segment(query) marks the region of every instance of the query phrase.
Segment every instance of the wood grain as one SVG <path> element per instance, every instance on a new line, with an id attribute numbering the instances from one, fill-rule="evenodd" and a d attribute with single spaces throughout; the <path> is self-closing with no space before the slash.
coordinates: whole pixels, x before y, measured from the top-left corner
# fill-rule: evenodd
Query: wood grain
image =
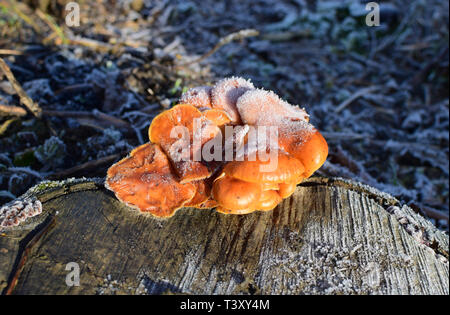
<path id="1" fill-rule="evenodd" d="M 219 214 L 213 210 L 181 209 L 171 219 L 161 220 L 139 214 L 120 203 L 98 183 L 82 181 L 34 193 L 43 203 L 44 213 L 25 226 L 6 231 L 0 238 L 0 288 L 5 294 L 9 290 L 14 294 L 151 294 L 176 293 L 201 294 L 449 294 L 448 236 L 439 231 L 428 221 L 390 196 L 360 184 L 338 179 L 314 178 L 302 184 L 291 198 L 284 201 L 273 211 L 240 216 Z M 68 262 L 77 262 L 81 268 L 80 287 L 68 287 L 64 279 L 68 272 L 64 268 Z M 28 253 L 22 267 L 18 269 L 25 249 Z M 37 240 L 34 236 L 44 229 Z M 18 282 L 12 287 L 14 277 Z"/>

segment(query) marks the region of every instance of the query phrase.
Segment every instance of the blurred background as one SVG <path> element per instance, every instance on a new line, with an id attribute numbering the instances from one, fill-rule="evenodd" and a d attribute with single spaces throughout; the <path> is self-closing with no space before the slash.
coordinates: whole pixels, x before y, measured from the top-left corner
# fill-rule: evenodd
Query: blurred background
<path id="1" fill-rule="evenodd" d="M 194 86 L 214 83 L 217 79 L 234 75 L 251 79 L 256 86 L 272 90 L 291 103 L 305 108 L 311 116 L 311 122 L 322 131 L 329 144 L 330 156 L 318 175 L 348 178 L 370 185 L 393 195 L 430 219 L 440 228 L 448 231 L 449 203 L 449 36 L 449 2 L 440 0 L 378 1 L 380 8 L 380 25 L 371 27 L 366 24 L 366 1 L 286 0 L 220 1 L 194 0 L 189 1 L 159 0 L 75 1 L 75 9 L 64 0 L 0 0 L 0 54 L 26 93 L 43 110 L 41 119 L 20 108 L 20 97 L 7 78 L 0 74 L 0 205 L 13 199 L 43 179 L 63 179 L 71 177 L 104 177 L 108 167 L 134 147 L 147 141 L 147 129 L 154 115 L 176 103 L 182 92 Z M 79 7 L 79 27 L 74 16 Z"/>

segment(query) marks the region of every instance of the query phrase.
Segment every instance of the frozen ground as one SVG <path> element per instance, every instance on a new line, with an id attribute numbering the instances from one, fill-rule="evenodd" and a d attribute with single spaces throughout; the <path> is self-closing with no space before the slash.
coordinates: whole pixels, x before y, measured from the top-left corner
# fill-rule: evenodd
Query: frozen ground
<path id="1" fill-rule="evenodd" d="M 44 119 L 0 115 L 0 203 L 8 202 L 42 179 L 59 179 L 74 176 L 104 176 L 107 167 L 133 147 L 147 140 L 147 127 L 158 112 L 174 103 L 186 88 L 215 82 L 219 78 L 236 75 L 251 79 L 255 85 L 274 91 L 288 101 L 306 108 L 313 122 L 324 134 L 330 146 L 330 157 L 319 173 L 325 175 L 352 178 L 396 196 L 427 216 L 442 229 L 448 230 L 449 192 L 449 177 L 448 1 L 426 0 L 381 2 L 381 27 L 367 27 L 364 22 L 366 11 L 358 1 L 320 1 L 308 0 L 276 1 L 263 0 L 247 1 L 153 1 L 121 0 L 112 5 L 110 1 L 80 1 L 81 25 L 77 28 L 65 26 L 63 1 L 17 1 L 14 7 L 0 0 L 0 50 L 14 50 L 2 55 L 25 90 L 44 110 Z M 228 34 L 250 28 L 258 30 L 260 35 L 228 43 L 200 62 L 195 62 Z M 5 78 L 0 78 L 0 105 L 19 105 L 19 100 Z M 49 4 L 36 11 L 38 2 Z"/>

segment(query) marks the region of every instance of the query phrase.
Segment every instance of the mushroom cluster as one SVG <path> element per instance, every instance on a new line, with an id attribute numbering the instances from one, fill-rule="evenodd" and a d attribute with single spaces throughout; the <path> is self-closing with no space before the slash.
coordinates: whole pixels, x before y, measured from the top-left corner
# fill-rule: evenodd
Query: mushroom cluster
<path id="1" fill-rule="evenodd" d="M 213 208 L 225 214 L 246 214 L 251 212 L 272 210 L 285 198 L 289 197 L 302 180 L 312 175 L 324 163 L 328 153 L 327 143 L 320 133 L 309 122 L 309 117 L 305 110 L 281 100 L 275 93 L 255 88 L 251 82 L 242 78 L 231 77 L 220 81 L 214 87 L 204 86 L 192 88 L 183 94 L 178 104 L 155 117 L 149 128 L 149 142 L 134 149 L 127 157 L 110 167 L 107 173 L 106 187 L 114 192 L 118 199 L 130 206 L 158 217 L 171 217 L 180 207 Z"/>

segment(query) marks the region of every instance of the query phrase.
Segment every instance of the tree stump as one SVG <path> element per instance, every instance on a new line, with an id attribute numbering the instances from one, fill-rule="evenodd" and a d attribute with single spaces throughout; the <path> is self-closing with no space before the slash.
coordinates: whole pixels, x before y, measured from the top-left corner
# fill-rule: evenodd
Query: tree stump
<path id="1" fill-rule="evenodd" d="M 33 188 L 24 196 L 37 198 L 43 203 L 43 213 L 18 226 L 4 230 L 0 237 L 0 289 L 3 294 L 162 294 L 166 293 L 209 294 L 449 294 L 448 236 L 438 230 L 427 220 L 389 195 L 363 185 L 342 179 L 312 178 L 299 185 L 293 196 L 283 201 L 275 210 L 244 215 L 224 215 L 211 210 L 181 209 L 170 219 L 162 220 L 140 214 L 119 202 L 112 193 L 105 189 L 101 180 L 86 179 L 44 183 Z M 77 263 L 80 269 L 80 286 L 68 286 L 65 279 L 71 271 L 65 269 L 69 262 Z"/>

